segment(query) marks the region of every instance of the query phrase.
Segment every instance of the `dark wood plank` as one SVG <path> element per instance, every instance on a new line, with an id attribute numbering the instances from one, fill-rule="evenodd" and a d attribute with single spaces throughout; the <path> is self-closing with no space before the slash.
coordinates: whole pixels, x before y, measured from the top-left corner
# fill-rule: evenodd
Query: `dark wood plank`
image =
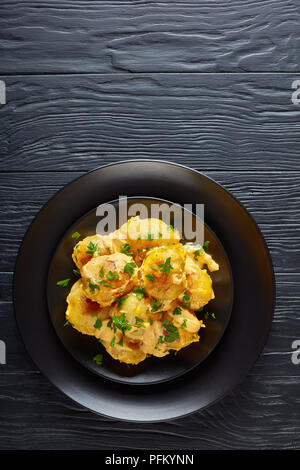
<path id="1" fill-rule="evenodd" d="M 65 0 L 60 2 L 34 0 L 18 2 L 14 0 L 3 3 L 0 25 L 2 48 L 0 70 L 2 74 L 10 73 L 103 72 L 117 71 L 140 72 L 188 72 L 299 71 L 299 14 L 293 0 L 243 0 L 216 0 L 211 8 L 211 2 L 155 1 L 92 1 Z"/>
<path id="2" fill-rule="evenodd" d="M 300 170 L 300 162 L 298 155 L 300 140 L 299 124 L 300 108 L 291 102 L 291 86 L 296 74 L 159 74 L 137 75 L 109 75 L 20 76 L 7 78 L 7 104 L 0 108 L 2 123 L 0 134 L 2 145 L 0 151 L 0 169 L 6 171 L 87 170 L 112 161 L 136 158 L 146 158 L 170 160 L 205 170 Z"/>
<path id="3" fill-rule="evenodd" d="M 236 172 L 209 172 L 205 173 L 221 184 L 243 203 L 259 224 L 270 248 L 276 272 L 299 272 L 300 260 L 300 233 L 299 216 L 300 198 L 298 190 L 300 183 L 300 173 Z M 83 173 L 79 172 L 25 173 L 18 173 L 0 174 L 0 198 L 3 202 L 0 208 L 0 223 L 3 229 L 0 235 L 1 244 L 6 247 L 0 261 L 0 271 L 10 271 L 14 269 L 15 258 L 24 234 L 29 224 L 40 209 L 56 192 L 66 184 Z"/>
<path id="4" fill-rule="evenodd" d="M 118 441 L 118 449 L 143 448 L 225 449 L 252 448 L 291 448 L 300 446 L 300 410 L 298 400 L 298 391 L 300 380 L 300 366 L 293 365 L 291 361 L 291 341 L 300 338 L 300 327 L 297 313 L 300 306 L 299 287 L 300 275 L 277 275 L 277 306 L 273 325 L 268 342 L 261 356 L 243 383 L 224 399 L 207 410 L 172 422 L 158 423 L 154 425 L 125 423 L 97 416 L 75 404 L 52 386 L 35 367 L 25 351 L 15 324 L 10 301 L 0 301 L 1 338 L 6 341 L 8 349 L 7 364 L 0 366 L 0 422 L 1 448 L 50 448 L 115 449 Z M 11 282 L 11 274 L 0 277 L 0 290 Z"/>

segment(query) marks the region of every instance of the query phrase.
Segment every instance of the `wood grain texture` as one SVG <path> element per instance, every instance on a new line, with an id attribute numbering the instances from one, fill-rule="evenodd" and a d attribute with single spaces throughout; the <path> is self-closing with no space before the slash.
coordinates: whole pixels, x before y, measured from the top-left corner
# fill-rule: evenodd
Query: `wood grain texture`
<path id="1" fill-rule="evenodd" d="M 2 171 L 89 170 L 102 164 L 134 158 L 144 158 L 170 160 L 205 170 L 300 170 L 298 151 L 300 142 L 300 107 L 291 102 L 291 84 L 295 78 L 294 74 L 158 74 L 139 75 L 117 74 L 113 75 L 85 75 L 8 77 L 7 82 L 7 104 L 0 109 L 3 125 L 0 130 L 0 167 Z"/>
<path id="2" fill-rule="evenodd" d="M 190 72 L 299 71 L 299 11 L 293 0 L 243 0 L 219 0 L 212 2 L 134 1 L 88 1 L 65 0 L 61 2 L 35 0 L 31 1 L 3 1 L 0 24 L 0 36 L 2 44 L 0 74 L 10 73 L 105 72 L 115 71 L 142 72 Z"/>
<path id="3" fill-rule="evenodd" d="M 300 275 L 282 275 L 277 275 L 277 306 L 272 329 L 264 351 L 244 382 L 225 398 L 208 409 L 185 418 L 169 422 L 153 424 L 134 424 L 103 418 L 83 409 L 56 390 L 39 372 L 26 353 L 15 324 L 10 300 L 1 300 L 0 305 L 1 336 L 7 343 L 7 365 L 1 366 L 0 385 L 0 448 L 12 448 L 101 449 L 115 449 L 118 441 L 118 449 L 143 448 L 198 449 L 279 448 L 292 448 L 300 446 L 300 410 L 298 404 L 298 386 L 300 378 L 300 366 L 293 365 L 291 361 L 291 344 L 294 339 L 300 338 L 300 327 L 297 312 L 300 307 L 300 298 L 298 294 Z M 0 291 L 7 290 L 7 281 L 12 281 L 9 273 L 6 278 L 0 277 Z"/>

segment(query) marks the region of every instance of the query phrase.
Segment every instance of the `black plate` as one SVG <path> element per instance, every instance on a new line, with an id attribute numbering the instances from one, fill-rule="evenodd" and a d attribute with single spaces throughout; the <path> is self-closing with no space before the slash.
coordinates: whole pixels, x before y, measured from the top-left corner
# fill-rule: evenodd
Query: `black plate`
<path id="1" fill-rule="evenodd" d="M 256 224 L 244 208 L 222 187 L 202 174 L 185 167 L 167 162 L 136 160 L 114 164 L 100 168 L 76 180 L 61 191 L 44 207 L 28 230 L 19 253 L 14 277 L 14 303 L 17 322 L 27 350 L 37 365 L 56 386 L 75 401 L 98 413 L 116 418 L 138 421 L 155 421 L 175 418 L 205 407 L 221 398 L 242 380 L 258 357 L 266 341 L 274 310 L 274 276 L 268 251 Z M 234 298 L 231 319 L 221 340 L 212 353 L 198 366 L 183 376 L 171 381 L 141 387 L 130 384 L 119 384 L 90 372 L 71 356 L 58 337 L 51 322 L 47 307 L 46 289 L 49 267 L 53 255 L 64 234 L 80 216 L 87 213 L 102 202 L 113 200 L 120 194 L 134 197 L 141 195 L 148 198 L 163 199 L 180 203 L 205 203 L 205 221 L 221 241 L 230 261 L 234 285 Z"/>
<path id="2" fill-rule="evenodd" d="M 144 385 L 156 383 L 173 379 L 187 372 L 196 366 L 212 352 L 224 332 L 229 320 L 232 306 L 233 290 L 231 272 L 228 259 L 220 242 L 212 231 L 205 225 L 204 230 L 204 239 L 210 241 L 209 252 L 220 265 L 220 270 L 211 274 L 216 298 L 197 316 L 202 319 L 209 314 L 208 319 L 205 319 L 206 328 L 200 330 L 201 340 L 181 350 L 177 355 L 171 354 L 163 358 L 151 357 L 139 364 L 129 366 L 113 359 L 99 343 L 95 338 L 83 335 L 71 327 L 64 327 L 65 321 L 66 299 L 70 289 L 58 287 L 55 282 L 60 279 L 71 278 L 73 284 L 78 278 L 72 274 L 74 264 L 70 256 L 76 243 L 72 237 L 72 233 L 77 232 L 81 234 L 81 238 L 90 235 L 94 235 L 99 218 L 96 214 L 96 208 L 71 225 L 64 235 L 56 250 L 50 266 L 47 291 L 48 307 L 55 330 L 66 348 L 82 365 L 97 374 L 119 382 Z M 128 209 L 137 202 L 142 203 L 148 210 L 150 215 L 151 204 L 164 203 L 171 206 L 167 201 L 139 198 L 129 198 L 127 203 Z M 103 354 L 103 365 L 100 367 L 91 359 L 99 352 Z M 118 215 L 118 200 L 109 202 L 114 205 Z M 183 209 L 178 205 L 177 210 L 181 216 Z M 210 314 L 215 314 L 215 320 Z"/>

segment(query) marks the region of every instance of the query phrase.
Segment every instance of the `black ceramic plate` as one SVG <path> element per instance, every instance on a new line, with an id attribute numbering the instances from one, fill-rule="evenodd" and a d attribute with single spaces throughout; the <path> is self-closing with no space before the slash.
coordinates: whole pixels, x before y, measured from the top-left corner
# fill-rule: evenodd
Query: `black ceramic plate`
<path id="1" fill-rule="evenodd" d="M 152 357 L 137 365 L 129 366 L 113 359 L 99 343 L 95 338 L 81 334 L 71 327 L 64 327 L 65 321 L 66 299 L 70 289 L 58 287 L 56 283 L 59 279 L 71 278 L 73 284 L 78 278 L 72 274 L 74 264 L 70 256 L 76 243 L 72 237 L 73 232 L 79 232 L 82 237 L 95 234 L 97 224 L 99 220 L 95 208 L 72 225 L 64 235 L 56 250 L 50 266 L 47 290 L 47 295 L 49 311 L 55 330 L 66 348 L 82 365 L 97 374 L 119 382 L 145 385 L 170 380 L 187 372 L 197 365 L 210 354 L 219 341 L 228 323 L 231 312 L 233 293 L 231 271 L 228 260 L 220 242 L 208 226 L 204 227 L 204 239 L 210 241 L 209 252 L 218 263 L 220 267 L 219 271 L 211 273 L 216 298 L 197 316 L 205 320 L 206 328 L 200 330 L 201 340 L 181 350 L 177 355 L 171 354 L 163 358 Z M 163 203 L 169 205 L 167 201 L 139 198 L 130 198 L 127 203 L 128 209 L 137 202 L 142 203 L 150 212 L 152 204 Z M 103 354 L 103 363 L 101 367 L 93 361 L 93 357 L 99 352 Z M 115 206 L 118 216 L 118 200 L 109 202 Z M 177 205 L 177 211 L 180 215 L 184 210 Z"/>
<path id="2" fill-rule="evenodd" d="M 100 168 L 74 181 L 57 194 L 40 212 L 26 234 L 17 261 L 14 282 L 14 298 L 16 319 L 28 352 L 41 370 L 54 384 L 72 399 L 94 411 L 115 418 L 139 421 L 158 421 L 182 416 L 209 405 L 223 396 L 242 380 L 258 357 L 265 343 L 272 319 L 274 304 L 274 278 L 269 255 L 263 239 L 256 225 L 245 209 L 226 191 L 214 181 L 191 169 L 165 162 L 143 160 L 118 163 Z M 231 266 L 234 288 L 234 298 L 231 318 L 223 336 L 215 348 L 204 361 L 180 377 L 165 382 L 140 386 L 112 381 L 98 375 L 84 367 L 71 355 L 55 331 L 49 314 L 46 294 L 50 263 L 58 247 L 74 223 L 101 203 L 114 200 L 119 194 L 134 198 L 142 195 L 146 198 L 163 199 L 181 204 L 188 203 L 203 203 L 205 207 L 205 219 L 207 226 L 221 242 Z"/>

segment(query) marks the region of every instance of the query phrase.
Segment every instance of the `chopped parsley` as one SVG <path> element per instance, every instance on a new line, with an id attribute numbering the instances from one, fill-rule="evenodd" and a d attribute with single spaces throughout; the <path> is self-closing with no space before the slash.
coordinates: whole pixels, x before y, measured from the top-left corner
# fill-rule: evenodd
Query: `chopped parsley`
<path id="1" fill-rule="evenodd" d="M 64 328 L 65 327 L 67 326 L 72 324 L 70 323 L 68 319 L 64 324 Z"/>
<path id="2" fill-rule="evenodd" d="M 155 281 L 155 277 L 153 275 L 149 274 L 148 273 L 145 277 L 150 281 L 152 282 Z"/>
<path id="3" fill-rule="evenodd" d="M 169 275 L 170 271 L 174 268 L 171 266 L 171 257 L 168 257 L 165 263 L 158 264 L 159 267 L 161 272 L 166 273 L 166 275 Z"/>
<path id="4" fill-rule="evenodd" d="M 151 232 L 148 233 L 146 238 L 150 241 L 151 241 L 155 238 L 154 237 L 153 233 L 149 233 Z"/>
<path id="5" fill-rule="evenodd" d="M 160 232 L 158 232 L 158 238 L 162 238 L 163 234 Z"/>
<path id="6" fill-rule="evenodd" d="M 151 308 L 152 306 L 151 313 L 154 313 L 158 311 L 159 307 L 160 307 L 164 304 L 162 303 L 164 302 L 156 301 L 153 299 L 151 303 Z"/>
<path id="7" fill-rule="evenodd" d="M 57 284 L 58 286 L 67 287 L 70 281 L 70 278 L 68 278 L 57 282 Z"/>
<path id="8" fill-rule="evenodd" d="M 114 336 L 111 341 L 110 344 L 113 348 L 115 344 L 115 338 L 116 340 L 115 336 Z"/>
<path id="9" fill-rule="evenodd" d="M 124 267 L 124 272 L 130 274 L 128 275 L 132 276 L 134 272 L 134 270 L 137 266 L 135 262 L 128 262 L 130 263 L 126 263 L 126 265 Z"/>
<path id="10" fill-rule="evenodd" d="M 97 354 L 97 355 L 93 357 L 93 361 L 98 365 L 102 365 L 103 363 L 103 355 L 101 354 Z"/>
<path id="11" fill-rule="evenodd" d="M 121 249 L 121 252 L 129 256 L 131 256 L 134 254 L 131 252 L 129 252 L 130 248 L 130 246 L 127 242 Z"/>
<path id="12" fill-rule="evenodd" d="M 163 322 L 163 324 L 167 331 L 167 334 L 165 334 L 164 341 L 168 343 L 169 343 L 173 342 L 179 338 L 179 334 L 178 330 L 172 323 L 172 322 L 166 319 Z"/>
<path id="13" fill-rule="evenodd" d="M 148 320 L 151 326 L 153 324 L 153 320 L 149 317 L 148 316 Z"/>
<path id="14" fill-rule="evenodd" d="M 205 248 L 209 246 L 210 242 L 211 241 L 205 241 L 203 245 L 204 248 L 205 246 Z"/>
<path id="15" fill-rule="evenodd" d="M 197 260 L 200 254 L 200 253 L 204 252 L 204 248 L 202 246 L 201 248 L 194 251 L 194 259 Z"/>
<path id="16" fill-rule="evenodd" d="M 98 317 L 94 325 L 94 328 L 99 329 L 100 329 L 102 325 L 102 322 Z"/>
<path id="17" fill-rule="evenodd" d="M 203 311 L 204 307 L 203 306 L 201 307 L 197 310 L 196 309 L 195 313 L 198 314 L 202 311 Z"/>
<path id="18" fill-rule="evenodd" d="M 140 318 L 136 316 L 136 318 L 135 316 L 136 322 L 134 326 L 137 328 L 145 328 L 143 319 Z"/>
<path id="19" fill-rule="evenodd" d="M 115 299 L 118 303 L 118 306 L 121 307 L 128 297 L 128 295 L 127 295 L 123 297 L 119 297 Z"/>
<path id="20" fill-rule="evenodd" d="M 115 327 L 119 329 L 122 333 L 124 337 L 124 335 L 126 331 L 131 329 L 131 326 L 125 316 L 125 313 L 121 314 L 123 315 L 112 317 L 112 320 Z"/>
<path id="21" fill-rule="evenodd" d="M 77 239 L 81 236 L 79 232 L 78 233 L 77 231 L 73 233 L 72 236 L 73 239 Z"/>
<path id="22" fill-rule="evenodd" d="M 182 311 L 182 310 L 181 308 L 177 306 L 173 311 L 173 315 L 180 315 Z"/>
<path id="23" fill-rule="evenodd" d="M 186 324 L 187 320 L 188 319 L 184 319 L 183 323 L 181 324 L 181 328 L 184 329 L 188 326 Z"/>
<path id="24" fill-rule="evenodd" d="M 120 340 L 117 344 L 121 346 L 123 346 L 123 335 Z"/>
<path id="25" fill-rule="evenodd" d="M 117 272 L 108 271 L 110 272 L 106 274 L 107 278 L 110 280 L 118 280 L 119 278 L 119 276 Z"/>
<path id="26" fill-rule="evenodd" d="M 188 292 L 185 292 L 183 298 L 183 300 L 182 298 L 184 304 L 188 305 L 190 300 L 190 296 L 189 296 Z"/>
<path id="27" fill-rule="evenodd" d="M 91 317 L 96 317 L 98 314 L 98 312 L 93 312 L 91 315 Z"/>
<path id="28" fill-rule="evenodd" d="M 102 279 L 104 276 L 104 271 L 103 266 L 102 266 L 99 272 L 99 275 Z"/>
<path id="29" fill-rule="evenodd" d="M 76 276 L 81 277 L 81 274 L 79 270 L 77 269 L 73 269 L 73 272 Z"/>
<path id="30" fill-rule="evenodd" d="M 97 249 L 97 245 L 92 242 L 90 242 L 87 247 L 88 248 L 86 252 L 88 254 L 93 255 Z"/>

